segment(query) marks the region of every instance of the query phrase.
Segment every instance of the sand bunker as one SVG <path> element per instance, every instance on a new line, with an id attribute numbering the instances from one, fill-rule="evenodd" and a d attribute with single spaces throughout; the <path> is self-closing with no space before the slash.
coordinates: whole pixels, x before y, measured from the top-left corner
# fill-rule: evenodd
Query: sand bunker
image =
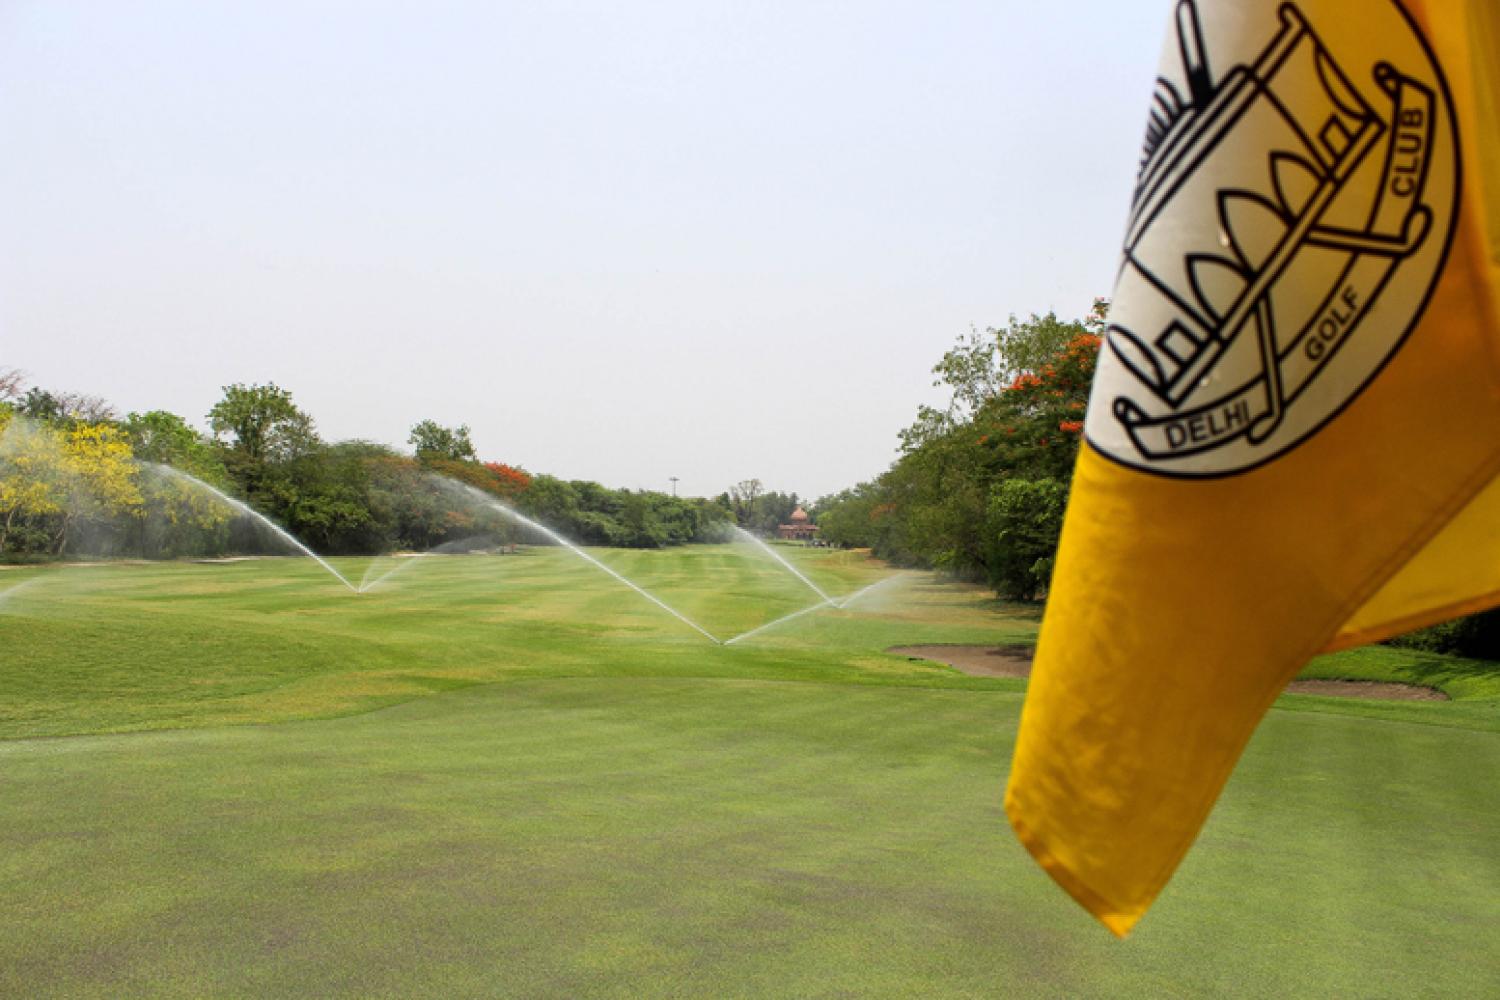
<path id="1" fill-rule="evenodd" d="M 1022 645 L 1001 646 L 930 644 L 891 647 L 886 652 L 910 658 L 937 661 L 974 676 L 1025 678 L 1029 676 L 1034 647 Z M 1285 688 L 1288 693 L 1321 696 L 1389 700 L 1440 701 L 1448 700 L 1448 696 L 1439 690 L 1424 686 L 1396 683 L 1338 680 L 1295 680 Z"/>

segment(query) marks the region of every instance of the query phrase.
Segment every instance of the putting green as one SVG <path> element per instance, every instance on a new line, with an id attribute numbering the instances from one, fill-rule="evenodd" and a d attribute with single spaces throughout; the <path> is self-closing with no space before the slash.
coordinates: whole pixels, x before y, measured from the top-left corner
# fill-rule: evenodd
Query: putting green
<path id="1" fill-rule="evenodd" d="M 996 605 L 981 592 L 910 574 L 846 609 L 809 614 L 729 648 L 714 646 L 609 581 L 543 550 L 516 557 L 429 559 L 356 599 L 290 561 L 6 571 L 0 581 L 40 579 L 0 607 L 0 723 L 6 736 L 196 727 L 0 741 L 0 887 L 10 932 L 0 938 L 0 996 L 643 996 L 1482 996 L 1500 987 L 1500 745 L 1479 666 L 1384 651 L 1371 661 L 1382 671 L 1456 669 L 1477 688 L 1452 703 L 1403 705 L 1390 720 L 1323 699 L 1289 698 L 1267 718 L 1187 863 L 1134 937 L 1118 944 L 1053 887 L 1008 835 L 999 804 L 1023 687 L 880 654 L 896 642 L 1017 642 L 1035 631 L 1034 613 Z M 765 622 L 816 600 L 749 553 L 731 547 L 672 553 L 599 553 L 719 634 Z M 838 554 L 790 551 L 830 593 L 850 593 L 885 570 Z"/>

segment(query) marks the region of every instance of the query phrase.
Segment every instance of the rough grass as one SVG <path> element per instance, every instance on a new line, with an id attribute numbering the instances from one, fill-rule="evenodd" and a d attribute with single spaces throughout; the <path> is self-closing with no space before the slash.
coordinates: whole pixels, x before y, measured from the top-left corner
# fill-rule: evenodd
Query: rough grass
<path id="1" fill-rule="evenodd" d="M 1035 632 L 1035 614 L 917 575 L 875 591 L 848 610 L 803 616 L 742 645 L 716 648 L 608 581 L 546 551 L 516 557 L 427 560 L 357 599 L 293 562 L 6 571 L 47 577 L 0 606 L 0 829 L 0 888 L 9 932 L 0 937 L 0 996 L 1054 997 L 1489 996 L 1500 990 L 1500 733 L 1471 712 L 1491 691 L 1484 668 L 1385 649 L 1327 661 L 1346 673 L 1424 671 L 1477 685 L 1454 702 L 1403 705 L 1415 724 L 1322 710 L 1325 699 L 1285 698 L 1259 731 L 1192 855 L 1133 938 L 1116 943 L 1045 878 L 1009 835 L 999 805 L 1020 703 L 1021 682 L 978 679 L 879 652 L 895 642 L 1020 642 Z M 806 606 L 813 597 L 737 548 L 659 554 L 608 553 L 721 634 Z M 798 552 L 827 589 L 847 593 L 884 572 L 871 564 Z"/>
<path id="2" fill-rule="evenodd" d="M 1408 649 L 1374 645 L 1322 656 L 1309 663 L 1300 674 L 1302 678 L 1394 682 L 1427 686 L 1442 691 L 1454 700 L 1437 713 L 1412 710 L 1417 703 L 1409 702 L 1355 700 L 1296 695 L 1284 695 L 1279 704 L 1286 709 L 1331 712 L 1415 723 L 1469 728 L 1500 733 L 1500 664 Z"/>

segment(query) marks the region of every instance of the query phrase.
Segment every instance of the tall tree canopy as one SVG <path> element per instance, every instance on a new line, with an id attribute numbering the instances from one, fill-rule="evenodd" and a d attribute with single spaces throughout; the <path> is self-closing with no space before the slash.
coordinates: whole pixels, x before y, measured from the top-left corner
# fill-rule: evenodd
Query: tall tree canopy
<path id="1" fill-rule="evenodd" d="M 819 501 L 816 512 L 823 537 L 837 544 L 869 544 L 881 555 L 901 563 L 945 568 L 962 576 L 985 579 L 1004 595 L 1029 599 L 1044 588 L 1082 430 L 1083 415 L 1105 324 L 1102 301 L 1085 320 L 1063 320 L 1052 313 L 1011 320 L 1005 327 L 966 335 L 933 368 L 935 383 L 950 390 L 946 407 L 920 407 L 916 421 L 900 434 L 901 454 L 891 468 L 874 481 Z"/>
<path id="2" fill-rule="evenodd" d="M 742 527 L 749 527 L 753 525 L 758 511 L 758 504 L 764 489 L 762 482 L 757 477 L 743 480 L 731 487 L 727 494 L 728 505 L 733 512 L 737 523 Z"/>
<path id="3" fill-rule="evenodd" d="M 208 413 L 209 426 L 216 439 L 228 438 L 228 447 L 242 467 L 258 473 L 267 464 L 294 459 L 311 450 L 319 443 L 312 419 L 294 404 L 290 392 L 271 383 L 264 385 L 234 384 L 223 388 L 223 397 Z"/>
<path id="4" fill-rule="evenodd" d="M 477 461 L 477 454 L 470 438 L 470 429 L 466 424 L 450 429 L 427 418 L 412 427 L 408 441 L 414 448 L 419 460 Z"/>

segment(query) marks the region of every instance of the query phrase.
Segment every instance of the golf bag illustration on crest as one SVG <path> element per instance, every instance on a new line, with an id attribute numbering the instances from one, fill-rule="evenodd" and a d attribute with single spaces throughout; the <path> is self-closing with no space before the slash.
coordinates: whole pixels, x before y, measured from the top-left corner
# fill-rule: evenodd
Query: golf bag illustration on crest
<path id="1" fill-rule="evenodd" d="M 1108 349 L 1122 368 L 1091 401 L 1091 418 L 1118 422 L 1111 457 L 1155 471 L 1200 470 L 1179 460 L 1235 444 L 1241 451 L 1230 466 L 1247 467 L 1306 432 L 1282 424 L 1351 340 L 1397 269 L 1433 235 L 1433 211 L 1423 200 L 1437 111 L 1432 89 L 1383 60 L 1370 64 L 1366 100 L 1295 4 L 1282 5 L 1277 30 L 1257 56 L 1215 79 L 1195 0 L 1181 0 L 1176 27 L 1183 77 L 1176 83 L 1159 78 L 1128 224 L 1107 337 Z M 1208 474 L 1238 471 L 1231 467 L 1207 469 Z"/>

